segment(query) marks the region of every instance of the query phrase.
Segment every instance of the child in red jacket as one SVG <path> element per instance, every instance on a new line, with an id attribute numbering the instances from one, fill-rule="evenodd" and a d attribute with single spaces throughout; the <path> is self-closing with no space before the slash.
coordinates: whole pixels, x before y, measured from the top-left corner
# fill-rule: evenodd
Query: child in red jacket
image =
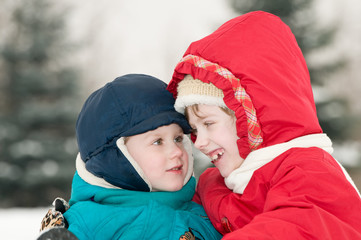
<path id="1" fill-rule="evenodd" d="M 207 169 L 200 177 L 195 200 L 202 204 L 216 229 L 222 233 L 225 239 L 361 239 L 361 199 L 358 191 L 346 171 L 331 155 L 333 149 L 331 140 L 323 133 L 318 121 L 307 65 L 291 30 L 277 17 L 271 14 L 259 11 L 246 14 L 228 21 L 213 33 L 202 39 L 192 43 L 176 67 L 168 89 L 176 99 L 175 107 L 180 113 L 185 113 L 193 129 L 192 138 L 196 148 L 208 156 L 216 168 Z"/>

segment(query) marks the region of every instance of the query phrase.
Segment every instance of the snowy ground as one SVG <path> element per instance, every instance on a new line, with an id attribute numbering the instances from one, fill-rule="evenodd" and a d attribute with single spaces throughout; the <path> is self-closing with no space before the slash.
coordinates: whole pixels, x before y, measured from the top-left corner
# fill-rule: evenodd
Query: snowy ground
<path id="1" fill-rule="evenodd" d="M 35 240 L 39 233 L 40 224 L 41 220 L 45 215 L 48 208 L 10 208 L 8 209 L 0 209 L 0 239 L 15 240 L 24 240 L 28 239 L 31 240 Z"/>

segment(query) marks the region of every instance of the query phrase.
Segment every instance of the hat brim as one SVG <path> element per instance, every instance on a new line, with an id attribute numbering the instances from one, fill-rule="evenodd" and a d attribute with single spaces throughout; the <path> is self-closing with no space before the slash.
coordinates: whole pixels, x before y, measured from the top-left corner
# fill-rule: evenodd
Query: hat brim
<path id="1" fill-rule="evenodd" d="M 200 95 L 196 94 L 192 94 L 192 95 L 181 96 L 176 98 L 175 105 L 175 110 L 180 113 L 183 114 L 185 113 L 185 108 L 196 104 L 212 105 L 221 107 L 226 108 L 228 108 L 227 107 L 222 98 L 210 96 Z"/>

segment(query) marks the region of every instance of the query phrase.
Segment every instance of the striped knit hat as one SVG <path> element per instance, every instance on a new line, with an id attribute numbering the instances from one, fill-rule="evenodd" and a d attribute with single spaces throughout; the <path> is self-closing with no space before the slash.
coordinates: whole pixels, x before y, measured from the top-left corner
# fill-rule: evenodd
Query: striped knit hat
<path id="1" fill-rule="evenodd" d="M 195 79 L 190 75 L 186 75 L 184 79 L 179 82 L 177 89 L 178 94 L 175 103 L 175 110 L 183 114 L 185 113 L 185 108 L 192 105 L 196 104 L 215 105 L 221 107 L 227 108 L 227 107 L 223 100 L 224 96 L 223 92 L 211 83 L 205 83 L 197 79 Z"/>

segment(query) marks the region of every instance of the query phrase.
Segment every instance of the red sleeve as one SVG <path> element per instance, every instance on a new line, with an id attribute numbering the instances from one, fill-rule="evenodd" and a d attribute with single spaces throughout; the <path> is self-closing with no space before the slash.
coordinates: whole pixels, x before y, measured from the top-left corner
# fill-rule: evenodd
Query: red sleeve
<path id="1" fill-rule="evenodd" d="M 361 239 L 361 214 L 361 201 L 357 193 L 336 166 L 330 166 L 321 161 L 313 162 L 310 157 L 308 162 L 297 165 L 292 164 L 280 166 L 271 164 L 254 174 L 243 195 L 234 193 L 225 186 L 224 181 L 217 169 L 209 169 L 202 174 L 198 184 L 197 191 L 204 207 L 212 223 L 219 232 L 223 234 L 225 240 L 236 239 L 277 239 L 281 240 L 294 239 Z M 279 170 L 273 171 L 272 167 Z"/>

